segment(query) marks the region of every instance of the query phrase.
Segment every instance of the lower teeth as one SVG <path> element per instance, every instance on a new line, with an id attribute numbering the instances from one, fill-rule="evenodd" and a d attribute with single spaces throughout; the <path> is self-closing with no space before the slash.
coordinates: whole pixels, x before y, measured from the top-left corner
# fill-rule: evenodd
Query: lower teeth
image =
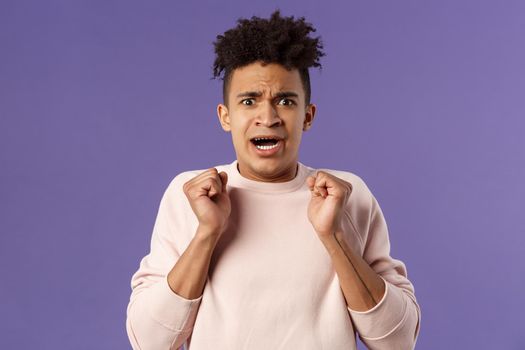
<path id="1" fill-rule="evenodd" d="M 268 146 L 256 145 L 257 148 L 263 150 L 267 150 L 272 149 L 276 147 L 277 147 L 277 143 L 274 145 Z"/>

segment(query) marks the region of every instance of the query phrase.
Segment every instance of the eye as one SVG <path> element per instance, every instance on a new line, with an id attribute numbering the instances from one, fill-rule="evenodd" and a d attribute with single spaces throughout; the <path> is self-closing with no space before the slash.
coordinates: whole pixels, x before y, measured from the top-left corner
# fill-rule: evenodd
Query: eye
<path id="1" fill-rule="evenodd" d="M 252 105 L 253 103 L 253 98 L 250 98 L 246 99 L 241 100 L 241 102 L 240 103 L 244 105 Z M 247 104 L 247 103 L 244 102 L 248 102 L 246 101 L 251 102 Z"/>
<path id="2" fill-rule="evenodd" d="M 278 102 L 286 101 L 288 102 L 283 105 L 289 105 L 287 106 L 293 105 L 296 103 L 292 100 L 287 98 L 283 98 Z M 280 102 L 279 104 L 281 104 Z"/>

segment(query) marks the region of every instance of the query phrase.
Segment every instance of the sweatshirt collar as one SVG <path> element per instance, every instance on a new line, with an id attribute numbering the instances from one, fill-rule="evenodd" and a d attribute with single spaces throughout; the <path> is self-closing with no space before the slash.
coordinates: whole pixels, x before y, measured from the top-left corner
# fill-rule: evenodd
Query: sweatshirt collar
<path id="1" fill-rule="evenodd" d="M 241 175 L 237 167 L 238 165 L 238 160 L 236 159 L 228 165 L 228 185 L 235 187 L 247 189 L 254 191 L 266 193 L 282 193 L 294 191 L 298 189 L 304 184 L 309 173 L 309 168 L 300 162 L 297 162 L 298 168 L 296 176 L 291 180 L 284 182 L 265 182 L 249 179 Z"/>

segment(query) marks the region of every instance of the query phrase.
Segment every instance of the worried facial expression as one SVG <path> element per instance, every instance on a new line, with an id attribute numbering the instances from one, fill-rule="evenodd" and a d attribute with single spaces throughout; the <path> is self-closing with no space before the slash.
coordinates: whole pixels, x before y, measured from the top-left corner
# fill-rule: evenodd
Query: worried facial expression
<path id="1" fill-rule="evenodd" d="M 222 127 L 226 132 L 231 132 L 240 172 L 244 177 L 258 181 L 273 182 L 290 181 L 295 175 L 302 132 L 309 129 L 314 118 L 316 106 L 313 104 L 305 105 L 305 93 L 298 69 L 288 70 L 278 63 L 269 63 L 255 62 L 248 65 L 235 69 L 232 74 L 228 96 L 228 107 L 222 104 L 217 105 L 217 113 Z"/>

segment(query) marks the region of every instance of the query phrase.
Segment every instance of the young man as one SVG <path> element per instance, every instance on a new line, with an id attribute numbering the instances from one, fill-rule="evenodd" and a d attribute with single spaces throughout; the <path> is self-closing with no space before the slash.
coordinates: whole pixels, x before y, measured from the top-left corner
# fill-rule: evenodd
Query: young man
<path id="1" fill-rule="evenodd" d="M 228 349 L 302 349 L 356 349 L 356 333 L 370 349 L 413 349 L 419 332 L 420 310 L 403 261 L 391 259 L 387 226 L 378 202 L 360 177 L 350 172 L 310 168 L 297 160 L 302 133 L 312 126 L 317 106 L 310 103 L 309 66 L 320 66 L 318 60 L 323 54 L 320 39 L 307 37 L 315 29 L 302 18 L 282 17 L 278 10 L 268 19 L 239 20 L 238 26 L 217 37 L 214 73 L 216 78 L 224 69 L 223 88 L 224 104 L 218 104 L 217 111 L 221 127 L 231 134 L 237 160 L 205 170 L 186 171 L 175 176 L 162 197 L 152 236 L 150 253 L 143 259 L 131 282 L 132 292 L 127 312 L 127 332 L 134 349 L 176 349 L 185 344 L 189 350 Z"/>

